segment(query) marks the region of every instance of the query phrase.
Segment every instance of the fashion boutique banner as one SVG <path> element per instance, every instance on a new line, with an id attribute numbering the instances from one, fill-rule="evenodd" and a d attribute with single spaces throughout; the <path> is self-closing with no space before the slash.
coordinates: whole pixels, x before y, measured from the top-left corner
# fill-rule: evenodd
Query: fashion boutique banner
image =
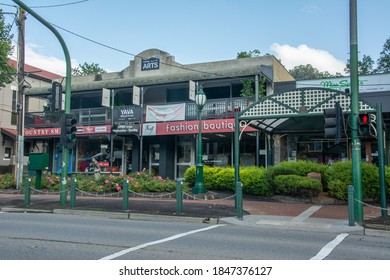
<path id="1" fill-rule="evenodd" d="M 157 122 L 162 121 L 160 122 L 171 121 L 184 120 L 185 118 L 185 103 L 181 103 L 183 104 L 165 105 L 148 105 L 146 108 L 146 121 L 149 122 Z"/>
<path id="2" fill-rule="evenodd" d="M 153 123 L 144 123 L 142 126 L 142 135 L 145 136 L 170 135 L 189 134 L 194 134 L 199 132 L 199 121 L 185 121 L 181 122 L 175 122 Z M 202 123 L 202 133 L 215 133 L 234 132 L 235 128 L 234 119 L 220 119 L 216 120 L 204 120 Z M 255 131 L 257 130 L 253 128 L 248 126 L 245 129 L 246 132 Z M 240 126 L 240 130 L 244 129 Z"/>

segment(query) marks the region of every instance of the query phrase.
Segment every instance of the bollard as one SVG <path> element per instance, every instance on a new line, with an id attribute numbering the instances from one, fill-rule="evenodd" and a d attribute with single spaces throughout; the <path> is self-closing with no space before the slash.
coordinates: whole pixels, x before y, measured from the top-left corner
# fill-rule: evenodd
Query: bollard
<path id="1" fill-rule="evenodd" d="M 183 196 L 182 187 L 183 181 L 181 179 L 177 179 L 176 182 L 176 215 L 181 215 L 182 213 L 182 194 Z"/>
<path id="2" fill-rule="evenodd" d="M 30 188 L 31 178 L 26 178 L 26 180 L 24 188 L 24 193 L 25 197 L 24 202 L 25 207 L 29 207 L 30 205 Z"/>
<path id="3" fill-rule="evenodd" d="M 127 211 L 128 209 L 128 185 L 129 181 L 128 180 L 124 180 L 123 183 L 123 192 L 122 209 L 123 211 Z"/>
<path id="4" fill-rule="evenodd" d="M 70 198 L 70 207 L 71 209 L 75 207 L 76 203 L 76 190 L 77 180 L 76 178 L 72 178 L 71 181 Z"/>
<path id="5" fill-rule="evenodd" d="M 243 220 L 243 199 L 242 182 L 237 182 L 236 185 L 236 195 L 235 206 L 237 214 L 237 219 Z"/>
<path id="6" fill-rule="evenodd" d="M 351 185 L 349 185 L 348 188 L 348 214 L 349 226 L 355 226 L 355 222 L 354 207 L 354 187 Z"/>

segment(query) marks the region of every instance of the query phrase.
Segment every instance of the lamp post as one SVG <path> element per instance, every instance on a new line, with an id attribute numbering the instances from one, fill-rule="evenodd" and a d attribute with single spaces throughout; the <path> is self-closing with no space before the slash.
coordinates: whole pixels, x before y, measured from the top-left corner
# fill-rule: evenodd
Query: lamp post
<path id="1" fill-rule="evenodd" d="M 195 101 L 198 108 L 199 120 L 199 129 L 197 143 L 197 149 L 196 172 L 196 181 L 193 190 L 192 189 L 193 194 L 202 194 L 206 192 L 206 189 L 204 185 L 203 167 L 202 160 L 202 120 L 201 115 L 204 104 L 205 106 L 206 100 L 206 95 L 203 91 L 203 87 L 199 85 L 197 93 L 195 97 Z"/>

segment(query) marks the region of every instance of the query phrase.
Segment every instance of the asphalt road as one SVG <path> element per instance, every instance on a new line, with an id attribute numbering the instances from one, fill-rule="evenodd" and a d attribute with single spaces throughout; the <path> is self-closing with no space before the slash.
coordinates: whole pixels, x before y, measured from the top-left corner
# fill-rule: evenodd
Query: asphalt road
<path id="1" fill-rule="evenodd" d="M 123 219 L 110 219 L 97 217 L 34 213 L 0 213 L 0 259 L 5 260 L 95 260 L 104 259 L 127 260 L 281 260 L 309 260 L 313 258 L 331 260 L 359 259 L 364 260 L 376 259 L 380 260 L 390 260 L 390 242 L 389 238 L 384 238 L 361 235 L 316 232 L 258 228 L 221 224 L 213 225 L 197 223 L 162 221 L 142 221 Z"/>

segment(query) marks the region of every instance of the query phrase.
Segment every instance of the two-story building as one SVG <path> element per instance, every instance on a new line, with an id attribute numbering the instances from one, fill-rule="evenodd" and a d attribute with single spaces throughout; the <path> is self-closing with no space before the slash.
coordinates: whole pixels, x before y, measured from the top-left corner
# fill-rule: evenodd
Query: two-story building
<path id="1" fill-rule="evenodd" d="M 233 154 L 234 111 L 242 111 L 249 107 L 258 96 L 241 96 L 244 80 L 251 80 L 256 92 L 260 92 L 255 84 L 262 80 L 267 95 L 273 94 L 275 83 L 295 80 L 275 57 L 269 55 L 261 57 L 182 65 L 172 55 L 157 49 L 149 49 L 136 56 L 130 63 L 129 67 L 120 72 L 78 77 L 72 77 L 71 113 L 77 120 L 77 145 L 71 150 L 69 172 L 93 172 L 93 157 L 97 160 L 102 172 L 125 172 L 141 170 L 145 168 L 162 177 L 177 178 L 182 177 L 186 169 L 195 164 L 196 144 L 199 129 L 198 108 L 192 98 L 201 85 L 206 94 L 207 101 L 202 110 L 202 128 L 203 158 L 204 164 L 223 166 L 232 165 L 234 161 Z M 25 141 L 46 143 L 52 156 L 51 169 L 58 173 L 60 169 L 61 151 L 59 146 L 60 126 L 60 112 L 44 111 L 43 107 L 35 112 L 27 113 L 25 117 Z M 266 161 L 264 137 L 250 126 L 246 126 L 241 135 L 240 148 L 240 162 L 245 165 L 265 165 Z M 26 92 L 27 98 L 38 98 L 45 100 L 49 97 L 46 87 L 34 87 Z"/>
<path id="2" fill-rule="evenodd" d="M 0 174 L 8 172 L 12 172 L 15 166 L 15 148 L 17 136 L 17 103 L 19 103 L 17 99 L 17 92 L 18 88 L 16 78 L 17 61 L 11 59 L 7 62 L 15 69 L 15 80 L 11 83 L 0 89 L 0 126 L 1 130 L 0 139 L 1 143 L 0 156 Z M 51 87 L 52 80 L 61 78 L 61 76 L 54 73 L 25 64 L 24 68 L 25 74 L 25 85 L 33 87 Z M 30 98 L 25 102 L 25 112 L 34 112 L 42 110 L 47 103 L 44 99 Z M 27 154 L 34 149 L 34 140 L 27 143 L 25 150 Z M 26 164 L 28 160 L 24 160 L 24 164 Z"/>

